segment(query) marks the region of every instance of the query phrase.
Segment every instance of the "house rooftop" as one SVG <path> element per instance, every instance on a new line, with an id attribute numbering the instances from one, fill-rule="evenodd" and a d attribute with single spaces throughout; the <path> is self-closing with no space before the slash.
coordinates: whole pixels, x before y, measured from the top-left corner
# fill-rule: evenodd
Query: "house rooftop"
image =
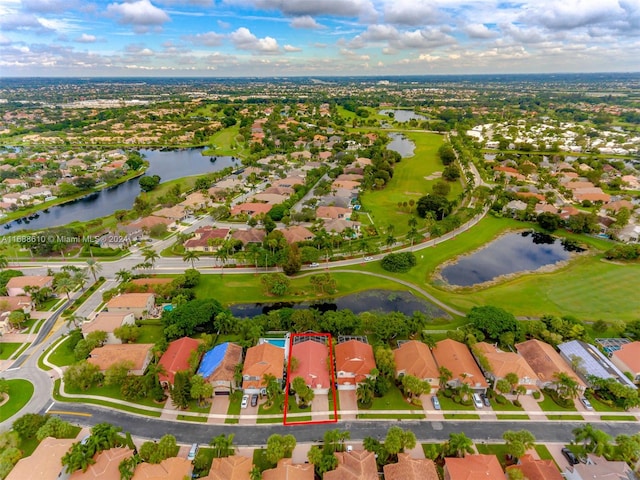
<path id="1" fill-rule="evenodd" d="M 581 387 L 585 387 L 584 383 L 573 371 L 551 345 L 536 339 L 532 339 L 515 345 L 518 352 L 522 355 L 533 370 L 540 381 L 545 383 L 554 381 L 554 375 L 557 373 L 565 373 L 577 382 Z"/>
<path id="2" fill-rule="evenodd" d="M 234 376 L 235 366 L 241 363 L 242 359 L 242 348 L 238 345 L 229 342 L 225 342 L 216 346 L 204 354 L 199 367 L 197 373 L 209 381 L 218 380 L 232 380 Z"/>
<path id="3" fill-rule="evenodd" d="M 383 467 L 385 480 L 440 480 L 434 462 L 429 459 L 415 459 L 405 453 L 398 453 L 398 462 L 394 464 L 388 464 Z"/>
<path id="4" fill-rule="evenodd" d="M 374 453 L 364 450 L 354 450 L 350 452 L 338 452 L 334 454 L 338 460 L 338 464 L 337 468 L 324 474 L 323 480 L 378 480 L 377 464 Z"/>
<path id="5" fill-rule="evenodd" d="M 503 378 L 510 373 L 515 373 L 519 379 L 537 379 L 537 375 L 522 356 L 516 353 L 503 351 L 493 345 L 483 342 L 478 342 L 471 348 L 478 354 L 484 356 L 489 364 L 492 374 L 498 378 Z"/>
<path id="6" fill-rule="evenodd" d="M 414 376 L 420 379 L 426 379 L 428 378 L 435 379 L 439 377 L 438 367 L 429 347 L 425 344 L 416 340 L 413 340 L 402 343 L 400 347 L 393 351 L 396 365 L 396 372 L 404 372 L 405 374 Z"/>
<path id="7" fill-rule="evenodd" d="M 130 361 L 133 365 L 132 370 L 139 370 L 143 368 L 154 345 L 152 344 L 108 344 L 101 347 L 97 347 L 91 351 L 90 357 L 87 361 L 92 364 L 97 365 L 101 371 L 105 371 L 112 365 L 119 362 Z"/>
<path id="8" fill-rule="evenodd" d="M 82 332 L 85 335 L 91 332 L 100 331 L 111 333 L 117 328 L 121 326 L 125 318 L 126 317 L 133 314 L 125 312 L 112 312 L 102 311 L 90 322 L 86 322 L 81 326 Z"/>
<path id="9" fill-rule="evenodd" d="M 624 385 L 635 388 L 634 383 L 630 380 L 609 360 L 593 345 L 587 343 L 579 340 L 574 340 L 558 345 L 559 350 L 564 357 L 570 361 L 574 358 L 579 358 L 578 372 L 584 372 L 582 376 L 593 376 L 604 379 L 613 378 Z"/>
<path id="10" fill-rule="evenodd" d="M 124 293 L 114 297 L 106 303 L 107 309 L 112 308 L 142 308 L 146 307 L 149 301 L 150 297 L 154 297 L 154 293 Z"/>
<path id="11" fill-rule="evenodd" d="M 263 480 L 314 480 L 314 469 L 313 465 L 307 463 L 305 464 L 293 464 L 292 459 L 288 458 L 284 458 L 279 460 L 276 468 L 265 470 L 262 477 Z"/>
<path id="12" fill-rule="evenodd" d="M 298 363 L 297 369 L 291 372 L 289 378 L 289 382 L 293 382 L 293 378 L 302 377 L 307 385 L 313 388 L 327 388 L 331 386 L 327 364 L 327 358 L 329 354 L 327 346 L 311 340 L 306 340 L 291 346 L 291 356 L 297 359 Z"/>
<path id="13" fill-rule="evenodd" d="M 191 475 L 193 467 L 192 462 L 184 458 L 172 457 L 164 460 L 157 464 L 143 463 L 138 465 L 135 470 L 132 480 L 176 480 L 186 478 L 191 478 Z"/>
<path id="14" fill-rule="evenodd" d="M 120 447 L 102 451 L 94 456 L 95 463 L 89 466 L 85 472 L 79 470 L 73 473 L 68 480 L 110 480 L 119 478 L 120 474 L 119 469 L 119 463 L 123 460 L 133 456 L 133 451 L 128 448 Z"/>
<path id="15" fill-rule="evenodd" d="M 26 287 L 30 287 L 41 288 L 53 281 L 54 277 L 52 276 L 30 275 L 21 276 L 15 277 L 10 278 L 6 285 L 6 289 L 19 288 L 23 289 Z"/>
<path id="16" fill-rule="evenodd" d="M 243 389 L 259 387 L 264 386 L 262 379 L 265 374 L 273 375 L 277 379 L 281 379 L 283 375 L 284 363 L 284 349 L 271 344 L 267 342 L 248 348 L 245 357 L 243 371 L 243 377 L 257 377 L 261 380 L 243 380 Z"/>
<path id="17" fill-rule="evenodd" d="M 628 368 L 632 370 L 632 373 L 640 372 L 640 341 L 636 341 L 622 345 L 617 351 L 612 352 L 612 358 L 614 357 L 620 359 Z"/>
<path id="18" fill-rule="evenodd" d="M 451 339 L 445 339 L 437 343 L 433 351 L 433 355 L 439 367 L 446 367 L 453 375 L 452 380 L 456 379 L 467 384 L 473 388 L 486 388 L 488 385 L 483 375 L 466 345 Z"/>
<path id="19" fill-rule="evenodd" d="M 357 340 L 348 340 L 348 341 L 340 343 L 335 346 L 335 356 L 336 370 L 339 372 L 346 372 L 355 374 L 355 381 L 358 382 L 363 380 L 376 366 L 372 346 Z"/>
<path id="20" fill-rule="evenodd" d="M 238 455 L 227 456 L 229 457 L 214 458 L 208 475 L 206 477 L 202 477 L 202 480 L 250 480 L 250 472 L 253 466 L 252 458 L 250 458 Z"/>
<path id="21" fill-rule="evenodd" d="M 189 337 L 183 337 L 170 343 L 167 349 L 160 358 L 159 365 L 163 366 L 165 373 L 160 373 L 158 376 L 160 382 L 167 382 L 173 385 L 176 372 L 189 369 L 189 359 L 193 351 L 197 350 L 200 342 Z"/>
<path id="22" fill-rule="evenodd" d="M 495 455 L 471 454 L 462 458 L 448 457 L 445 458 L 445 471 L 448 472 L 450 480 L 504 480 L 506 477 L 498 460 Z"/>
<path id="23" fill-rule="evenodd" d="M 20 459 L 7 476 L 5 480 L 21 480 L 37 478 L 39 480 L 57 480 L 63 468 L 61 464 L 61 459 L 67 452 L 75 441 L 74 439 L 56 439 L 51 437 L 47 437 L 39 444 L 30 456 Z"/>
<path id="24" fill-rule="evenodd" d="M 519 470 L 524 474 L 524 478 L 531 480 L 563 480 L 564 478 L 553 460 L 536 460 L 530 454 L 525 454 L 520 460 L 519 464 L 507 467 L 507 472 L 513 469 Z"/>

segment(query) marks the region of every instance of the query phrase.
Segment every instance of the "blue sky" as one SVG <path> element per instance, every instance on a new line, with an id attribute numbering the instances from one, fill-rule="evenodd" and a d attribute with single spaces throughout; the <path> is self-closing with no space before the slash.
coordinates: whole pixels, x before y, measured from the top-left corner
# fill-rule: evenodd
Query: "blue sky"
<path id="1" fill-rule="evenodd" d="M 514 73 L 640 71 L 640 0 L 534 0 L 510 1 L 457 0 L 15 0 L 0 0 L 0 76 L 283 76 Z"/>

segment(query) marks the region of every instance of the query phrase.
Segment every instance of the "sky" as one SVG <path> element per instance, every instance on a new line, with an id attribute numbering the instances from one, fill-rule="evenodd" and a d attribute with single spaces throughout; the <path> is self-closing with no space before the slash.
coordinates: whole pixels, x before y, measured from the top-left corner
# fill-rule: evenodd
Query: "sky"
<path id="1" fill-rule="evenodd" d="M 0 77 L 19 76 L 170 76 L 252 77 L 259 76 L 404 75 L 587 72 L 636 72 L 640 70 L 640 0 L 191 0 L 0 0 Z"/>

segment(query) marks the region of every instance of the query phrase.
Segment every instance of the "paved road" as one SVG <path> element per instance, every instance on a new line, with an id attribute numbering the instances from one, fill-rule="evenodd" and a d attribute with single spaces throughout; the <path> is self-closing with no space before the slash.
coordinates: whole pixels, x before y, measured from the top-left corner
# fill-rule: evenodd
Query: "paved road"
<path id="1" fill-rule="evenodd" d="M 87 427 L 103 421 L 122 426 L 136 436 L 156 439 L 169 432 L 176 437 L 179 443 L 208 443 L 212 437 L 222 433 L 235 435 L 234 440 L 237 445 L 263 445 L 271 434 L 294 434 L 299 443 L 316 441 L 322 438 L 325 431 L 337 428 L 350 431 L 352 440 L 361 440 L 368 436 L 376 438 L 383 437 L 390 426 L 397 425 L 414 432 L 419 441 L 442 441 L 447 439 L 450 433 L 463 432 L 475 441 L 502 441 L 502 435 L 505 431 L 519 428 L 517 423 L 506 421 L 452 421 L 400 421 L 343 421 L 336 423 L 294 426 L 284 426 L 280 424 L 269 424 L 245 426 L 241 425 L 222 425 L 194 423 L 182 423 L 136 415 L 91 405 L 60 403 L 52 403 L 50 410 L 56 412 L 68 412 L 61 415 L 64 419 Z M 584 423 L 556 421 L 543 422 L 527 421 L 522 427 L 532 432 L 539 442 L 570 442 L 573 438 L 572 430 Z M 613 436 L 620 434 L 634 435 L 638 432 L 638 422 L 598 422 L 596 427 Z"/>

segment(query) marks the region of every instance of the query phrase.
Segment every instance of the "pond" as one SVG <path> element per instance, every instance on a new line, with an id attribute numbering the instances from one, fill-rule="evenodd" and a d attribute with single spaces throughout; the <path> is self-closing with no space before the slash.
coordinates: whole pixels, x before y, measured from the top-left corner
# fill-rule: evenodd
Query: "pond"
<path id="1" fill-rule="evenodd" d="M 135 198 L 140 194 L 139 177 L 109 188 L 104 189 L 74 201 L 61 204 L 39 212 L 31 218 L 18 220 L 8 223 L 4 227 L 5 232 L 27 229 L 37 230 L 56 226 L 65 225 L 74 221 L 87 221 L 109 215 L 120 209 L 131 210 Z M 238 165 L 239 160 L 232 157 L 220 156 L 215 162 L 211 161 L 209 156 L 202 156 L 202 148 L 192 149 L 161 151 L 157 150 L 139 150 L 149 162 L 149 167 L 144 175 L 159 175 L 164 182 L 188 176 L 199 175 L 221 170 L 227 167 Z"/>
<path id="2" fill-rule="evenodd" d="M 393 113 L 393 117 L 395 121 L 402 122 L 406 122 L 412 120 L 426 120 L 429 118 L 423 115 L 417 114 L 412 110 L 394 109 L 387 109 L 379 111 L 379 115 L 389 115 L 389 113 Z"/>
<path id="3" fill-rule="evenodd" d="M 569 259 L 571 251 L 582 251 L 582 249 L 543 233 L 527 231 L 523 232 L 505 234 L 474 253 L 460 258 L 453 264 L 444 267 L 441 271 L 441 275 L 448 284 L 455 286 L 471 286 L 490 281 L 498 277 L 519 272 L 531 271 Z"/>
<path id="4" fill-rule="evenodd" d="M 410 157 L 414 155 L 415 144 L 410 140 L 403 135 L 398 133 L 389 133 L 389 137 L 391 138 L 391 142 L 387 145 L 387 149 L 398 152 L 403 157 Z"/>
<path id="5" fill-rule="evenodd" d="M 448 314 L 439 308 L 425 300 L 419 298 L 407 291 L 373 290 L 366 291 L 339 297 L 330 301 L 316 303 L 306 302 L 253 303 L 249 304 L 236 304 L 229 307 L 233 315 L 240 318 L 249 317 L 254 317 L 261 314 L 265 314 L 270 311 L 284 308 L 305 309 L 313 308 L 322 312 L 348 309 L 357 314 L 367 311 L 390 312 L 400 312 L 411 316 L 416 310 L 424 313 L 430 318 L 450 318 Z"/>

